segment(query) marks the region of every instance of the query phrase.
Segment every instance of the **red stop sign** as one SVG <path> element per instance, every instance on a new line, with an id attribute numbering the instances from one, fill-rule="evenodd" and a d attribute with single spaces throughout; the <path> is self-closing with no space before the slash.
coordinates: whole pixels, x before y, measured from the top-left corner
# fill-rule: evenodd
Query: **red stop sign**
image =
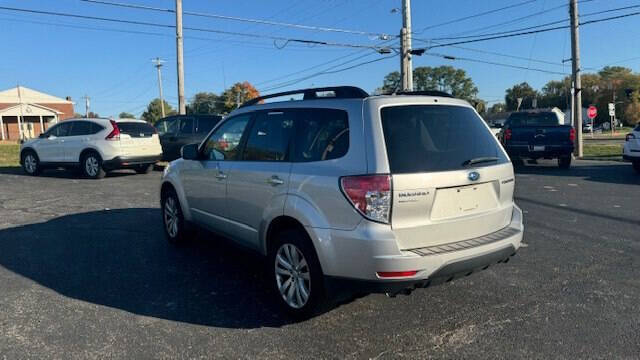
<path id="1" fill-rule="evenodd" d="M 597 115 L 597 108 L 593 105 L 588 108 L 588 116 L 590 119 L 594 119 Z"/>

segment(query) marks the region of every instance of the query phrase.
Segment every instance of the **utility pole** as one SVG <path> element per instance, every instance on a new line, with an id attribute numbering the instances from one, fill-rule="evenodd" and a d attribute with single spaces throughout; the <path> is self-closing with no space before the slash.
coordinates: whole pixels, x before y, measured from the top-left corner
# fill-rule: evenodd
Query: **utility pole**
<path id="1" fill-rule="evenodd" d="M 571 35 L 572 49 L 572 68 L 574 87 L 574 99 L 572 112 L 574 113 L 574 127 L 577 135 L 576 142 L 575 151 L 574 153 L 576 157 L 583 157 L 582 120 L 582 106 L 580 57 L 579 38 L 579 25 L 577 0 L 570 0 Z"/>
<path id="2" fill-rule="evenodd" d="M 90 105 L 90 97 L 86 95 L 82 98 L 85 100 L 85 118 L 88 118 L 89 111 Z"/>
<path id="3" fill-rule="evenodd" d="M 179 114 L 184 115 L 186 114 L 186 108 L 184 92 L 184 78 L 183 37 L 182 14 L 182 0 L 176 0 L 176 32 L 177 54 L 177 68 L 178 92 Z"/>
<path id="4" fill-rule="evenodd" d="M 402 0 L 403 26 L 400 33 L 401 39 L 401 52 L 400 56 L 401 62 L 401 83 L 402 91 L 413 91 L 413 75 L 411 53 L 412 42 L 411 39 L 412 35 L 411 26 L 411 15 L 410 0 Z"/>
<path id="5" fill-rule="evenodd" d="M 21 93 L 20 89 L 20 85 L 18 83 L 17 88 L 17 92 L 19 101 L 20 115 L 17 122 L 18 124 L 19 136 L 19 140 L 22 140 L 24 135 L 22 127 L 24 123 L 24 119 L 22 101 Z"/>
<path id="6" fill-rule="evenodd" d="M 161 67 L 164 65 L 161 65 L 165 62 L 158 57 L 157 58 L 152 60 L 152 62 L 156 65 L 154 65 L 157 69 L 158 82 L 159 90 L 159 95 L 161 106 L 161 113 L 163 119 L 165 116 L 165 112 L 163 96 L 163 89 L 162 82 Z"/>

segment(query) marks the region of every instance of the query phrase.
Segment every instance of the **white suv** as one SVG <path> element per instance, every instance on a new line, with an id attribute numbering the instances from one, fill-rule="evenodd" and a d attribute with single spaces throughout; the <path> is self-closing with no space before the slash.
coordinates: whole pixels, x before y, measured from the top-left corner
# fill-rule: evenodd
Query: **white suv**
<path id="1" fill-rule="evenodd" d="M 112 120 L 108 119 L 69 119 L 53 126 L 36 139 L 28 140 L 21 144 L 20 158 L 22 167 L 27 174 L 38 175 L 43 169 L 56 167 L 79 168 L 85 177 L 94 179 L 104 177 L 106 171 L 124 168 L 133 168 L 139 173 L 147 173 L 151 171 L 155 163 L 161 159 L 162 151 L 156 129 L 149 124 L 141 120 L 129 119 Z"/>
<path id="2" fill-rule="evenodd" d="M 628 161 L 632 162 L 633 167 L 636 172 L 640 173 L 640 124 L 638 124 L 632 133 L 627 134 L 625 143 L 623 149 L 623 158 Z"/>
<path id="3" fill-rule="evenodd" d="M 178 243 L 190 236 L 194 224 L 218 233 L 267 257 L 267 275 L 278 302 L 293 315 L 308 315 L 337 297 L 379 292 L 395 295 L 447 281 L 508 260 L 520 246 L 523 235 L 522 211 L 513 202 L 515 178 L 512 165 L 506 153 L 477 112 L 466 102 L 439 92 L 406 93 L 389 96 L 369 96 L 361 89 L 350 87 L 334 87 L 282 93 L 253 100 L 233 112 L 213 130 L 202 143 L 182 147 L 183 158 L 171 163 L 164 173 L 161 190 L 162 215 L 167 239 Z M 304 93 L 304 100 L 263 103 L 266 98 Z"/>

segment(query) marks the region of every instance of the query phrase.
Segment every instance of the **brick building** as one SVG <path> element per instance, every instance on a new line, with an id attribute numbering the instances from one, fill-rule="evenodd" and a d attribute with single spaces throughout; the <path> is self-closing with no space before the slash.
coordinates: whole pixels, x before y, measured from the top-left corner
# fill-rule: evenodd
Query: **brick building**
<path id="1" fill-rule="evenodd" d="M 70 98 L 64 99 L 40 92 L 21 86 L 6 90 L 0 92 L 0 140 L 18 140 L 21 138 L 32 138 L 47 130 L 51 125 L 55 124 L 59 121 L 73 117 L 74 113 L 73 103 Z"/>

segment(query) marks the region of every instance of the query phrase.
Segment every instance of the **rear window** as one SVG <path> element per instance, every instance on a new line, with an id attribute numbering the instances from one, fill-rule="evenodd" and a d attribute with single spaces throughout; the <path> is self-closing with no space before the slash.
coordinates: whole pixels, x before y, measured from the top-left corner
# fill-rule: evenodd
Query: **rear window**
<path id="1" fill-rule="evenodd" d="M 409 173 L 447 171 L 464 169 L 470 166 L 483 166 L 494 165 L 508 162 L 494 136 L 486 127 L 483 120 L 470 108 L 458 106 L 436 105 L 387 106 L 381 110 L 382 123 L 390 169 L 392 173 Z"/>
<path id="2" fill-rule="evenodd" d="M 141 122 L 118 122 L 117 125 L 121 133 L 129 135 L 132 137 L 149 137 L 156 133 L 156 129 L 151 125 L 147 123 Z"/>
<path id="3" fill-rule="evenodd" d="M 511 126 L 555 126 L 559 125 L 559 121 L 557 115 L 552 112 L 541 112 L 537 113 L 512 113 L 509 118 L 509 122 Z"/>

